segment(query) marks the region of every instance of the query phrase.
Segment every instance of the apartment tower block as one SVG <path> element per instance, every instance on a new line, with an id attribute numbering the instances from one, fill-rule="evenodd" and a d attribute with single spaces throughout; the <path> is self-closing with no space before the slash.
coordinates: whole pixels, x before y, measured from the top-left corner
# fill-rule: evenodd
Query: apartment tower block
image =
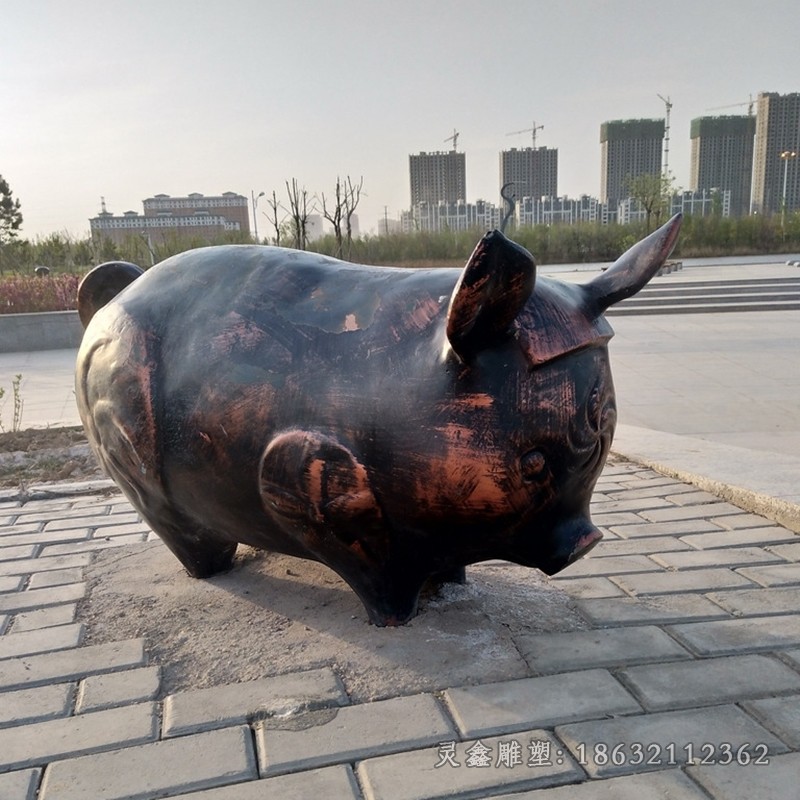
<path id="1" fill-rule="evenodd" d="M 531 147 L 519 149 L 514 148 L 500 152 L 500 189 L 509 182 L 513 183 L 512 192 L 517 200 L 527 197 L 539 200 L 544 197 L 558 197 L 558 149 L 542 147 L 536 148 Z"/>
<path id="2" fill-rule="evenodd" d="M 775 93 L 760 93 L 757 98 L 752 197 L 754 213 L 776 213 L 782 210 L 785 190 L 786 212 L 800 210 L 800 136 L 800 93 L 782 95 Z"/>
<path id="3" fill-rule="evenodd" d="M 466 199 L 466 179 L 465 154 L 454 151 L 444 152 L 421 153 L 409 156 L 410 187 L 411 207 L 413 208 L 423 202 L 435 205 L 441 202 L 452 203 Z"/>
<path id="4" fill-rule="evenodd" d="M 660 175 L 662 171 L 662 158 L 665 123 L 665 119 L 635 119 L 609 121 L 602 123 L 600 131 L 601 153 L 601 180 L 600 201 L 613 206 L 630 196 L 629 183 L 631 179 L 641 175 Z"/>

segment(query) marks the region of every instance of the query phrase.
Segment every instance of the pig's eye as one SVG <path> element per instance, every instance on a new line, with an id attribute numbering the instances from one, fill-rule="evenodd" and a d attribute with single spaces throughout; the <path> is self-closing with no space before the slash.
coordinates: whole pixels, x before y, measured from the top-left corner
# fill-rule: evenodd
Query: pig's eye
<path id="1" fill-rule="evenodd" d="M 537 450 L 530 450 L 521 457 L 520 463 L 522 476 L 525 481 L 534 481 L 541 477 L 545 470 L 546 466 L 546 460 L 543 454 Z"/>

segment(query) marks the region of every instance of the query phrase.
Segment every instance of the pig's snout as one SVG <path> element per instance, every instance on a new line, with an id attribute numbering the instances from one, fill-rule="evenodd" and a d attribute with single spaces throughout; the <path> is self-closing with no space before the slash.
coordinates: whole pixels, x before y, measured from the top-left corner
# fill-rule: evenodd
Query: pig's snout
<path id="1" fill-rule="evenodd" d="M 570 518 L 557 525 L 552 532 L 553 553 L 537 566 L 548 575 L 552 575 L 560 571 L 590 551 L 602 538 L 602 534 L 587 517 Z"/>

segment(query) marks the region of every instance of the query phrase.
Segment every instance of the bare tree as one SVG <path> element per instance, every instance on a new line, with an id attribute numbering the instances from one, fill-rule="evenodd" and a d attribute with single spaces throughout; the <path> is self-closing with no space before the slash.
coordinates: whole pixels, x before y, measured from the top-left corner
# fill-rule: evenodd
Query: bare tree
<path id="1" fill-rule="evenodd" d="M 363 176 L 360 177 L 358 184 L 354 185 L 349 175 L 347 175 L 344 191 L 344 215 L 346 226 L 347 254 L 347 258 L 350 259 L 352 247 L 352 218 L 356 210 L 359 203 L 363 184 Z"/>
<path id="2" fill-rule="evenodd" d="M 336 251 L 333 255 L 338 258 L 343 258 L 343 243 L 342 224 L 345 213 L 345 200 L 344 193 L 345 189 L 339 176 L 337 176 L 335 190 L 333 199 L 329 202 L 324 193 L 321 195 L 322 209 L 322 214 L 332 225 L 336 243 Z"/>
<path id="3" fill-rule="evenodd" d="M 277 199 L 276 192 L 273 190 L 271 199 L 267 198 L 267 204 L 271 210 L 271 213 L 263 212 L 266 217 L 275 231 L 274 242 L 275 246 L 281 246 L 281 237 L 285 216 L 283 207 Z"/>
<path id="4" fill-rule="evenodd" d="M 289 202 L 289 209 L 290 223 L 294 248 L 305 251 L 307 244 L 307 226 L 308 218 L 313 209 L 313 204 L 310 208 L 308 193 L 305 187 L 299 188 L 297 180 L 293 178 L 290 184 L 287 180 L 286 185 Z"/>

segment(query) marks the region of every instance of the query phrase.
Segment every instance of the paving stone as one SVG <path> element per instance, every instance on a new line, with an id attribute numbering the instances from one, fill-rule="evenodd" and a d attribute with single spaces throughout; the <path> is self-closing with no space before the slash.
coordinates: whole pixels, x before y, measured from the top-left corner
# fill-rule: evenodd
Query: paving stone
<path id="1" fill-rule="evenodd" d="M 24 575 L 52 570 L 87 566 L 91 560 L 91 553 L 85 553 L 76 555 L 47 558 L 29 558 L 12 561 L 0 562 L 0 575 Z"/>
<path id="2" fill-rule="evenodd" d="M 558 575 L 550 578 L 558 587 L 574 597 L 591 598 L 619 597 L 626 595 L 620 588 L 605 577 L 569 579 Z"/>
<path id="3" fill-rule="evenodd" d="M 698 535 L 709 532 L 719 532 L 720 528 L 710 521 L 689 519 L 670 522 L 645 522 L 639 521 L 635 524 L 610 526 L 611 531 L 625 538 L 634 538 L 656 536 L 671 536 Z"/>
<path id="4" fill-rule="evenodd" d="M 714 800 L 787 800 L 798 797 L 798 775 L 800 775 L 800 752 L 781 755 L 769 756 L 769 765 L 738 764 L 709 766 L 696 766 L 688 768 L 688 773 L 706 789 Z"/>
<path id="5" fill-rule="evenodd" d="M 94 536 L 114 536 L 135 534 L 142 535 L 146 535 L 150 533 L 150 529 L 146 522 L 140 522 L 108 526 L 96 529 Z"/>
<path id="6" fill-rule="evenodd" d="M 86 583 L 78 583 L 56 587 L 28 590 L 4 595 L 0 595 L 0 612 L 16 612 L 39 608 L 52 605 L 56 605 L 81 599 L 85 595 Z"/>
<path id="7" fill-rule="evenodd" d="M 20 519 L 46 521 L 55 511 L 62 515 L 74 515 L 72 500 L 60 498 L 52 498 L 27 502 L 16 511 Z"/>
<path id="8" fill-rule="evenodd" d="M 800 670 L 800 649 L 796 650 L 792 650 L 782 651 L 780 655 L 786 661 L 794 666 L 794 668 Z"/>
<path id="9" fill-rule="evenodd" d="M 800 584 L 800 563 L 796 563 L 784 564 L 786 563 L 773 566 L 761 566 L 744 568 L 737 570 L 738 572 L 751 580 L 765 587 L 772 587 L 796 584 Z"/>
<path id="10" fill-rule="evenodd" d="M 761 744 L 766 745 L 769 753 L 782 753 L 788 750 L 783 743 L 740 709 L 732 705 L 722 705 L 708 708 L 662 712 L 597 721 L 576 723 L 556 727 L 555 732 L 567 746 L 581 766 L 593 777 L 610 777 L 616 775 L 653 771 L 687 763 L 689 756 L 696 757 L 701 754 L 702 746 L 708 744 L 716 754 L 723 743 L 730 744 L 735 751 L 744 744 L 752 748 Z M 616 747 L 617 756 L 615 765 L 611 759 Z M 760 750 L 750 750 L 756 757 Z"/>
<path id="11" fill-rule="evenodd" d="M 779 614 L 796 612 L 800 607 L 800 587 L 789 587 L 787 588 L 761 588 L 749 590 L 745 589 L 711 593 L 707 595 L 708 599 L 729 611 L 735 616 Z"/>
<path id="12" fill-rule="evenodd" d="M 606 534 L 603 539 L 592 552 L 592 557 L 623 556 L 637 554 L 661 553 L 675 551 L 692 551 L 691 546 L 677 538 L 664 536 L 631 539 L 625 538 L 608 539 Z"/>
<path id="13" fill-rule="evenodd" d="M 80 643 L 84 632 L 83 624 L 75 623 L 73 624 L 24 632 L 13 632 L 0 638 L 0 660 L 39 653 L 43 653 L 77 647 Z"/>
<path id="14" fill-rule="evenodd" d="M 42 524 L 41 522 L 33 522 L 29 523 L 19 523 L 11 525 L 7 525 L 0 527 L 0 543 L 4 543 L 7 537 L 11 536 L 18 533 L 28 533 L 41 530 Z"/>
<path id="15" fill-rule="evenodd" d="M 4 634 L 7 628 L 10 619 L 10 615 L 0 615 L 0 635 Z"/>
<path id="16" fill-rule="evenodd" d="M 711 493 L 700 490 L 686 491 L 665 496 L 666 500 L 674 505 L 686 506 L 703 505 L 719 501 L 719 497 Z"/>
<path id="17" fill-rule="evenodd" d="M 685 650 L 665 633 L 655 626 L 639 626 L 556 633 L 522 635 L 515 639 L 518 649 L 533 670 L 538 673 L 565 672 L 596 667 L 607 667 L 630 663 L 644 663 L 652 661 L 666 661 L 691 657 Z"/>
<path id="18" fill-rule="evenodd" d="M 592 780 L 584 783 L 501 796 L 493 800 L 708 800 L 707 795 L 679 770 L 673 769 L 648 774 L 624 776 L 602 780 Z"/>
<path id="19" fill-rule="evenodd" d="M 88 538 L 88 530 L 82 530 L 78 528 L 74 530 L 49 532 L 47 531 L 24 533 L 12 536 L 3 537 L 3 546 L 24 545 L 40 545 L 65 542 L 78 541 Z"/>
<path id="20" fill-rule="evenodd" d="M 100 674 L 146 664 L 143 639 L 131 639 L 125 641 L 91 646 L 0 661 L 0 689 L 8 689 L 46 684 L 55 681 L 65 681 L 93 674 Z"/>
<path id="21" fill-rule="evenodd" d="M 44 531 L 46 532 L 67 531 L 73 529 L 85 529 L 90 530 L 108 523 L 109 519 L 107 515 L 94 515 L 88 516 L 62 517 L 60 515 L 56 518 L 52 519 L 45 524 Z"/>
<path id="22" fill-rule="evenodd" d="M 43 765 L 56 759 L 124 746 L 130 746 L 154 740 L 158 737 L 158 717 L 156 704 L 152 703 L 141 704 L 87 714 L 33 723 L 0 730 L 0 771 Z"/>
<path id="23" fill-rule="evenodd" d="M 696 488 L 688 484 L 675 484 L 671 486 L 662 484 L 635 489 L 625 487 L 618 483 L 619 489 L 615 488 L 603 488 L 602 491 L 609 492 L 612 497 L 618 492 L 622 490 L 621 496 L 627 499 L 641 499 L 656 496 L 669 496 L 673 497 L 681 493 L 691 493 L 696 492 Z"/>
<path id="24" fill-rule="evenodd" d="M 0 728 L 69 715 L 71 709 L 75 687 L 73 683 L 62 683 L 30 689 L 26 689 L 3 693 L 0 705 Z"/>
<path id="25" fill-rule="evenodd" d="M 767 728 L 778 735 L 785 742 L 793 748 L 800 750 L 800 695 L 785 697 L 777 697 L 745 702 L 740 705 Z"/>
<path id="26" fill-rule="evenodd" d="M 655 473 L 638 473 L 636 475 L 618 479 L 621 484 L 627 488 L 633 489 L 655 487 L 671 487 L 663 490 L 665 494 L 673 492 L 675 487 L 683 485 L 674 479 L 659 475 Z"/>
<path id="27" fill-rule="evenodd" d="M 243 683 L 182 692 L 167 697 L 164 703 L 164 737 L 229 726 L 247 721 L 259 716 L 292 715 L 308 710 L 348 704 L 348 697 L 337 675 L 329 668 L 322 668 Z"/>
<path id="28" fill-rule="evenodd" d="M 15 633 L 74 623 L 77 607 L 76 603 L 71 603 L 18 613 L 14 616 L 13 631 Z"/>
<path id="29" fill-rule="evenodd" d="M 796 542 L 794 543 L 777 545 L 766 548 L 787 560 L 793 562 L 800 561 L 800 542 Z"/>
<path id="30" fill-rule="evenodd" d="M 455 737 L 447 717 L 431 695 L 417 695 L 374 702 L 367 704 L 309 712 L 287 720 L 265 720 L 256 726 L 260 774 L 266 776 L 366 758 L 376 755 L 423 747 Z"/>
<path id="31" fill-rule="evenodd" d="M 577 672 L 446 690 L 444 698 L 463 738 L 472 738 L 554 725 L 558 722 L 574 721 L 619 714 L 640 713 L 642 708 L 607 670 L 588 670 Z"/>
<path id="32" fill-rule="evenodd" d="M 338 765 L 320 769 L 256 780 L 224 787 L 174 796 L 172 800 L 263 800 L 268 797 L 277 800 L 309 800 L 309 798 L 331 798 L 331 800 L 361 800 L 361 795 L 350 765 Z"/>
<path id="33" fill-rule="evenodd" d="M 79 582 L 83 579 L 83 568 L 69 568 L 71 569 L 53 570 L 33 574 L 28 585 L 28 589 L 44 588 Z"/>
<path id="34" fill-rule="evenodd" d="M 494 795 L 503 790 L 519 790 L 573 783 L 584 778 L 584 774 L 574 763 L 551 733 L 543 730 L 532 730 L 508 736 L 479 739 L 480 745 L 491 749 L 485 756 L 491 762 L 485 767 L 468 767 L 467 762 L 478 742 L 472 741 L 456 743 L 455 758 L 458 768 L 445 763 L 437 769 L 436 764 L 442 760 L 440 747 L 436 747 L 369 759 L 358 764 L 356 770 L 366 800 L 436 800 L 455 797 L 472 798 Z M 511 767 L 496 765 L 501 743 L 508 746 L 516 741 L 521 749 L 522 762 Z M 530 754 L 529 748 L 532 744 L 549 752 L 550 764 L 529 765 Z"/>
<path id="35" fill-rule="evenodd" d="M 753 564 L 776 563 L 784 563 L 780 557 L 761 548 L 755 547 L 741 547 L 710 550 L 689 550 L 678 552 L 655 554 L 651 556 L 652 560 L 667 568 L 680 570 L 704 568 L 719 566 L 735 567 Z"/>
<path id="36" fill-rule="evenodd" d="M 87 677 L 80 683 L 76 703 L 76 713 L 84 713 L 154 699 L 158 693 L 160 682 L 160 666 L 150 666 L 136 669 Z"/>
<path id="37" fill-rule="evenodd" d="M 32 545 L 26 546 L 21 546 L 3 547 L 0 539 L 0 562 L 5 561 L 11 561 L 19 559 L 27 559 L 35 556 L 38 548 Z"/>
<path id="38" fill-rule="evenodd" d="M 42 548 L 41 555 L 45 557 L 67 555 L 90 552 L 105 548 L 122 546 L 143 541 L 141 536 L 137 535 L 129 535 L 125 536 L 118 536 L 106 538 L 95 538 L 75 543 L 48 545 Z"/>
<path id="39" fill-rule="evenodd" d="M 664 571 L 656 573 L 621 575 L 613 577 L 614 582 L 629 593 L 637 595 L 648 595 L 678 593 L 694 591 L 700 592 L 741 587 L 752 587 L 753 583 L 743 576 L 729 569 L 720 568 L 716 569 L 699 569 L 682 572 L 672 571 Z"/>
<path id="40" fill-rule="evenodd" d="M 767 518 L 759 515 L 746 513 L 740 513 L 728 517 L 724 516 L 714 518 L 715 523 L 727 529 L 734 530 L 756 528 L 762 528 L 770 525 L 772 521 Z"/>
<path id="41" fill-rule="evenodd" d="M 47 769 L 40 792 L 40 800 L 126 800 L 161 797 L 253 779 L 257 777 L 250 730 L 245 726 L 232 728 L 162 741 L 105 753 L 98 753 L 51 764 Z M 119 711 L 104 711 L 80 716 L 76 719 L 84 720 L 103 714 L 119 713 Z"/>
<path id="42" fill-rule="evenodd" d="M 730 616 L 716 604 L 700 594 L 688 594 L 662 595 L 634 598 L 630 597 L 585 599 L 578 600 L 577 605 L 581 613 L 592 623 L 599 626 L 657 623 L 661 624 L 694 620 L 726 619 Z"/>
<path id="43" fill-rule="evenodd" d="M 800 645 L 800 614 L 764 617 L 750 617 L 739 619 L 689 623 L 670 626 L 670 631 L 677 637 L 700 655 L 714 655 L 731 654 L 748 651 L 763 651 L 778 648 Z"/>
<path id="44" fill-rule="evenodd" d="M 668 664 L 637 666 L 622 670 L 619 676 L 648 710 L 666 710 L 718 704 L 800 690 L 800 674 L 775 659 L 760 655 L 744 655 Z"/>
<path id="45" fill-rule="evenodd" d="M 636 513 L 643 509 L 648 509 L 670 507 L 674 506 L 662 497 L 658 495 L 654 495 L 649 497 L 632 499 L 623 494 L 616 498 L 601 502 L 593 498 L 591 505 L 591 515 L 604 514 L 629 511 Z"/>
<path id="46" fill-rule="evenodd" d="M 595 486 L 595 492 L 593 496 L 597 495 L 600 496 L 605 496 L 605 493 L 614 492 L 625 490 L 625 487 L 611 479 L 606 481 L 601 478 Z"/>
<path id="47" fill-rule="evenodd" d="M 24 580 L 22 576 L 8 576 L 4 577 L 0 577 L 0 593 L 11 592 L 15 592 L 21 589 Z"/>
<path id="48" fill-rule="evenodd" d="M 645 555 L 609 556 L 593 555 L 580 559 L 569 566 L 560 573 L 567 577 L 582 577 L 605 576 L 633 573 L 642 573 L 660 571 L 660 567 Z"/>
<path id="49" fill-rule="evenodd" d="M 101 497 L 79 498 L 74 501 L 73 508 L 78 509 L 83 508 L 85 509 L 103 507 L 108 507 L 112 514 L 118 509 L 126 511 L 133 511 L 132 507 L 127 499 L 120 492 L 114 485 L 114 490 L 115 494 Z"/>
<path id="50" fill-rule="evenodd" d="M 37 768 L 18 771 L 4 774 L 0 774 L 0 797 L 4 800 L 34 800 L 39 782 L 41 770 Z"/>
<path id="51" fill-rule="evenodd" d="M 142 525 L 142 521 L 138 514 L 134 512 L 128 513 L 115 513 L 101 519 L 101 523 L 96 529 L 94 535 L 98 536 L 104 533 L 112 536 L 117 527 L 128 527 L 135 524 Z M 145 531 L 149 530 L 145 525 Z"/>
<path id="52" fill-rule="evenodd" d="M 682 535 L 681 539 L 693 547 L 704 550 L 719 548 L 747 546 L 749 545 L 760 546 L 790 542 L 796 539 L 796 534 L 778 526 L 746 529 Z"/>
<path id="53" fill-rule="evenodd" d="M 690 519 L 709 519 L 715 517 L 728 517 L 739 513 L 743 513 L 741 509 L 731 504 L 724 502 L 716 502 L 692 506 L 682 506 L 664 509 L 643 510 L 640 515 L 651 522 L 663 522 Z"/>
<path id="54" fill-rule="evenodd" d="M 60 520 L 72 520 L 87 517 L 86 509 L 80 509 L 72 508 L 70 503 L 61 503 L 45 509 L 40 507 L 29 512 L 23 509 L 21 512 L 19 522 L 42 522 L 46 524 L 52 522 L 56 517 Z M 98 510 L 92 516 L 92 518 L 96 517 L 103 516 L 102 512 Z"/>
<path id="55" fill-rule="evenodd" d="M 592 519 L 595 525 L 599 527 L 607 527 L 626 524 L 641 523 L 643 518 L 632 512 L 612 512 L 605 514 L 592 514 Z"/>

